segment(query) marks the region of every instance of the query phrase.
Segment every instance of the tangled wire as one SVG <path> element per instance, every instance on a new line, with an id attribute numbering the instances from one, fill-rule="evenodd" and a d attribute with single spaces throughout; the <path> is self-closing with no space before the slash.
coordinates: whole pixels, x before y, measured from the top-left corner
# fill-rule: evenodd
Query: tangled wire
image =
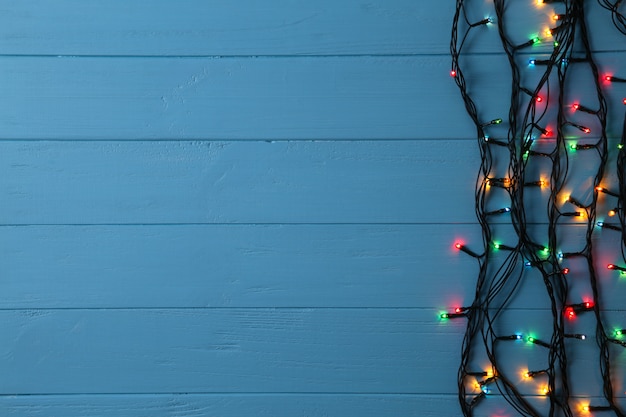
<path id="1" fill-rule="evenodd" d="M 470 21 L 470 7 L 482 9 L 478 1 L 457 0 L 452 30 L 451 47 L 452 63 L 451 74 L 460 90 L 467 112 L 475 126 L 481 162 L 476 182 L 475 203 L 476 216 L 482 231 L 483 249 L 481 254 L 458 242 L 457 248 L 477 259 L 479 269 L 473 304 L 441 317 L 467 319 L 458 378 L 459 401 L 464 416 L 471 416 L 482 400 L 495 389 L 522 416 L 539 416 L 543 414 L 522 392 L 513 375 L 507 374 L 498 346 L 504 343 L 516 343 L 520 340 L 540 346 L 546 351 L 546 364 L 543 369 L 526 372 L 526 378 L 541 374 L 548 379 L 545 394 L 549 399 L 549 416 L 575 416 L 574 396 L 585 393 L 572 393 L 566 346 L 574 339 L 585 339 L 585 335 L 568 333 L 566 318 L 585 311 L 595 316 L 595 340 L 599 349 L 599 368 L 603 383 L 603 403 L 584 405 L 586 411 L 605 411 L 617 416 L 626 417 L 616 402 L 611 375 L 610 344 L 626 345 L 614 334 L 607 333 L 601 315 L 601 302 L 592 244 L 592 234 L 596 225 L 596 207 L 599 193 L 606 193 L 617 200 L 618 225 L 605 225 L 622 232 L 622 257 L 626 262 L 626 217 L 624 207 L 626 192 L 626 115 L 617 160 L 619 191 L 614 193 L 600 187 L 609 153 L 607 142 L 607 105 L 602 89 L 602 80 L 592 54 L 582 0 L 561 0 L 556 5 L 559 13 L 554 15 L 555 27 L 548 32 L 554 48 L 547 59 L 524 59 L 524 52 L 543 39 L 533 38 L 517 44 L 508 32 L 505 0 L 494 0 L 495 18 Z M 497 25 L 500 41 L 509 65 L 512 78 L 508 119 L 484 120 L 465 77 L 463 49 L 471 32 L 483 30 L 490 25 Z M 552 316 L 552 334 L 550 339 L 539 339 L 510 332 L 502 334 L 498 321 L 522 284 L 522 278 L 529 269 L 539 272 L 549 301 L 548 308 Z M 577 258 L 585 268 L 579 274 L 587 279 L 593 298 L 580 303 L 568 304 L 568 268 L 563 267 L 564 260 Z M 568 104 L 568 89 L 571 72 L 581 67 L 590 74 L 590 84 L 596 88 L 592 102 Z M 579 158 L 593 158 L 595 168 L 585 177 L 589 190 L 581 195 L 563 196 L 571 185 L 572 153 L 579 150 Z M 550 190 L 545 208 L 547 213 L 547 232 L 539 242 L 529 218 L 537 196 L 530 190 L 537 187 Z M 575 251 L 563 252 L 562 230 L 573 223 L 587 227 Z M 498 224 L 491 219 L 509 212 L 516 241 L 504 243 L 494 241 Z M 611 11 L 613 23 L 626 36 L 626 20 L 618 11 L 621 1 L 598 0 L 601 6 Z M 511 206 L 494 210 L 488 202 L 494 189 L 504 193 Z M 535 86 L 529 87 L 524 75 L 529 66 L 544 71 Z M 536 178 L 536 164 L 550 166 L 549 179 Z M 491 371 L 476 370 L 476 358 L 487 357 Z M 489 133 L 501 127 L 507 127 L 506 137 L 494 138 Z M 584 136 L 584 141 L 572 142 L 573 132 Z M 617 77 L 607 76 L 605 81 L 623 81 Z M 616 265 L 609 265 L 610 269 L 622 269 Z"/>

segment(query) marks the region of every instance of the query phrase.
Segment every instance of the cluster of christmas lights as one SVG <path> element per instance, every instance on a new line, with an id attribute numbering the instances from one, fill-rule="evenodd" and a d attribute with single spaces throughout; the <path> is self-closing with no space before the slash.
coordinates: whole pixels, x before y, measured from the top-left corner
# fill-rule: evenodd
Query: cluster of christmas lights
<path id="1" fill-rule="evenodd" d="M 481 158 L 476 193 L 476 213 L 483 232 L 482 250 L 469 249 L 465 243 L 457 242 L 453 247 L 477 260 L 479 269 L 475 298 L 471 306 L 456 308 L 440 315 L 441 319 L 461 319 L 467 321 L 459 372 L 459 401 L 464 416 L 473 416 L 475 408 L 487 402 L 481 401 L 497 391 L 519 415 L 536 416 L 543 415 L 526 398 L 515 379 L 500 370 L 496 344 L 503 342 L 522 342 L 545 349 L 547 364 L 543 369 L 523 371 L 523 380 L 539 379 L 536 392 L 549 398 L 549 416 L 573 416 L 578 411 L 589 413 L 604 411 L 625 417 L 615 398 L 608 345 L 612 343 L 626 347 L 626 328 L 606 332 L 600 312 L 597 279 L 591 237 L 594 230 L 611 229 L 622 233 L 623 247 L 626 247 L 626 217 L 622 205 L 626 195 L 626 140 L 624 136 L 618 147 L 618 173 L 620 188 L 617 192 L 600 186 L 609 152 L 607 144 L 607 105 L 603 90 L 610 83 L 626 83 L 626 79 L 612 74 L 601 74 L 591 54 L 583 0 L 537 0 L 536 5 L 554 7 L 549 28 L 544 32 L 545 38 L 533 36 L 522 42 L 515 42 L 506 28 L 506 0 L 494 0 L 495 16 L 473 22 L 468 16 L 471 4 L 484 13 L 482 2 L 469 0 L 457 0 L 451 41 L 452 64 L 451 75 L 459 88 L 467 110 L 476 127 Z M 483 30 L 486 36 L 494 36 L 484 27 L 495 24 L 513 76 L 512 100 L 507 120 L 482 116 L 465 78 L 461 60 L 463 48 L 470 32 Z M 530 269 L 540 273 L 550 302 L 545 309 L 553 313 L 551 335 L 499 334 L 498 317 L 523 283 L 524 271 Z M 595 318 L 596 334 L 604 397 L 602 403 L 580 405 L 578 398 L 585 393 L 572 392 L 567 359 L 570 340 L 587 341 L 587 335 L 577 332 L 577 317 L 584 313 Z M 524 192 L 529 187 L 549 187 L 547 244 L 535 241 L 536 237 L 527 221 Z M 573 196 L 564 190 L 571 180 L 569 159 L 575 151 L 582 151 L 580 158 L 591 156 L 598 161 L 596 169 L 589 177 L 590 197 Z M 592 75 L 597 95 L 585 103 L 567 101 L 571 86 L 566 81 L 574 65 L 586 68 Z M 576 267 L 577 276 L 588 280 L 592 292 L 581 301 L 572 303 L 568 280 L 571 268 L 562 264 L 573 258 L 582 258 L 586 267 Z M 562 252 L 559 228 L 573 223 L 586 226 L 587 231 L 578 251 Z M 609 217 L 618 216 L 619 224 L 596 220 L 596 206 L 600 195 L 617 199 L 615 208 L 607 213 Z M 495 219 L 505 215 L 513 224 L 517 240 L 504 243 L 497 239 L 498 225 Z M 528 167 L 540 159 L 550 161 L 549 181 L 530 177 Z M 554 48 L 549 57 L 535 57 L 519 60 L 538 44 L 545 44 L 549 37 Z M 504 207 L 487 209 L 490 193 L 505 193 L 512 202 Z M 625 26 L 616 3 L 599 0 L 602 6 L 611 11 L 616 27 Z M 544 75 L 533 89 L 524 78 L 524 71 L 544 71 Z M 489 357 L 491 371 L 476 371 L 474 362 L 479 355 Z M 537 140 L 552 144 L 552 151 L 539 151 L 531 148 Z M 606 268 L 626 275 L 626 267 L 611 263 Z M 490 135 L 506 126 L 508 133 L 494 140 Z M 499 162 L 496 156 L 507 152 L 507 156 Z M 556 107 L 556 117 L 546 109 Z M 500 167 L 502 161 L 508 162 L 505 168 Z M 582 142 L 574 140 L 577 133 Z"/>

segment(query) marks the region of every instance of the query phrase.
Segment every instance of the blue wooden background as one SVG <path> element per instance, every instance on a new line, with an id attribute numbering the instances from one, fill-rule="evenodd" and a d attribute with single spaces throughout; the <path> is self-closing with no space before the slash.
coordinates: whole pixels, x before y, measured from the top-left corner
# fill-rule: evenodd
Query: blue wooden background
<path id="1" fill-rule="evenodd" d="M 0 414 L 8 416 L 154 416 L 291 417 L 458 416 L 456 377 L 464 322 L 441 323 L 436 317 L 443 309 L 471 302 L 477 269 L 472 259 L 451 249 L 456 238 L 479 245 L 480 231 L 474 216 L 474 180 L 480 161 L 473 128 L 449 73 L 449 43 L 453 1 L 379 0 L 153 0 L 149 2 L 76 0 L 1 1 L 0 6 L 0 247 Z M 468 40 L 467 74 L 473 89 L 482 93 L 481 112 L 485 118 L 506 117 L 510 84 L 508 66 L 493 26 Z M 502 326 L 540 335 L 550 331 L 546 298 L 538 278 L 531 275 L 502 319 Z M 589 18 L 595 55 L 604 70 L 626 75 L 626 45 L 605 11 L 590 1 Z M 582 403 L 601 395 L 597 349 L 591 340 L 572 347 L 573 393 Z M 605 314 L 609 324 L 626 328 L 626 283 L 600 267 Z M 531 0 L 515 3 L 510 29 L 523 40 L 550 25 L 551 7 L 538 8 Z M 608 86 L 611 144 L 617 145 L 626 87 Z M 511 370 L 541 366 L 546 352 L 528 346 L 511 348 Z M 618 234 L 608 230 L 594 236 L 601 262 L 618 261 Z M 624 404 L 626 352 L 614 350 L 617 394 Z M 572 156 L 580 181 L 570 185 L 584 192 L 590 162 L 582 152 Z M 495 393 L 480 408 L 481 415 L 513 416 Z M 572 294 L 584 297 L 590 291 L 572 266 Z M 584 238 L 583 225 L 571 224 L 563 232 L 572 245 Z M 521 387 L 541 408 L 540 382 L 530 382 Z M 537 202 L 537 234 L 545 233 L 545 209 Z M 493 13 L 489 2 L 476 2 L 478 20 Z M 577 330 L 593 335 L 592 318 L 580 317 Z M 611 156 L 605 185 L 615 186 L 615 155 Z M 551 49 L 545 43 L 527 53 L 540 58 Z M 576 96 L 581 102 L 594 91 L 581 87 Z M 606 197 L 600 214 L 616 204 Z M 503 241 L 514 231 L 502 228 Z M 548 193 L 537 189 L 539 202 Z"/>

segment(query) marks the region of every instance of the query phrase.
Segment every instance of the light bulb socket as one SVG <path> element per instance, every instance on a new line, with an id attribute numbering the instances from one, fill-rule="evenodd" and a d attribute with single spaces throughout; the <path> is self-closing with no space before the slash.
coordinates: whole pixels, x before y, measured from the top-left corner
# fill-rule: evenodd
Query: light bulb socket
<path id="1" fill-rule="evenodd" d="M 534 344 L 542 346 L 547 348 L 551 348 L 551 345 L 545 342 L 540 340 L 533 337 L 529 337 L 528 339 L 527 337 L 527 341 Z"/>
<path id="2" fill-rule="evenodd" d="M 455 246 L 457 249 L 475 258 L 480 258 L 481 256 L 469 249 L 464 245 L 459 243 L 458 242 Z"/>
<path id="3" fill-rule="evenodd" d="M 621 272 L 626 272 L 626 268 L 625 267 L 621 267 L 613 264 L 608 264 L 607 267 L 607 269 L 620 271 Z"/>
<path id="4" fill-rule="evenodd" d="M 599 192 L 615 197 L 619 198 L 620 196 L 619 194 L 609 190 L 599 186 L 594 189 L 598 192 Z"/>
<path id="5" fill-rule="evenodd" d="M 605 80 L 611 82 L 615 82 L 626 83 L 626 79 L 618 77 L 611 75 L 606 75 L 605 78 Z"/>
<path id="6" fill-rule="evenodd" d="M 580 104 L 577 103 L 573 105 L 574 110 L 583 112 L 588 113 L 594 115 L 596 115 L 598 112 L 591 109 Z"/>
<path id="7" fill-rule="evenodd" d="M 515 335 L 504 336 L 500 336 L 496 337 L 496 340 L 522 340 L 523 338 L 524 337 L 520 334 L 513 334 Z"/>
<path id="8" fill-rule="evenodd" d="M 600 227 L 604 229 L 609 229 L 617 231 L 622 231 L 621 227 L 615 226 L 617 225 L 610 224 L 600 221 L 596 224 Z"/>
<path id="9" fill-rule="evenodd" d="M 487 215 L 495 215 L 507 213 L 511 211 L 511 208 L 509 207 L 505 207 L 500 209 L 484 213 Z"/>

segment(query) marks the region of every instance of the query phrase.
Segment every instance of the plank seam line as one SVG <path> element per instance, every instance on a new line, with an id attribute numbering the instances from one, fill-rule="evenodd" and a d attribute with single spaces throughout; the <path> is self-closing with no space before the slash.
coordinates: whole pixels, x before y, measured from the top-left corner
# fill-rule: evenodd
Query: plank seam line
<path id="1" fill-rule="evenodd" d="M 173 144 L 188 143 L 213 143 L 217 142 L 232 143 L 245 143 L 254 142 L 298 144 L 313 143 L 360 142 L 382 143 L 389 144 L 396 142 L 466 142 L 474 144 L 477 138 L 431 138 L 394 138 L 390 137 L 370 138 L 313 138 L 291 139 L 249 138 L 207 138 L 191 137 L 175 139 L 171 138 L 158 138 L 94 139 L 36 138 L 0 138 L 0 142 L 13 143 L 47 143 L 68 142 L 101 144 L 112 143 L 116 144 L 123 143 L 135 143 L 139 142 L 152 143 L 168 142 Z M 612 141 L 616 141 L 622 139 L 620 137 L 607 134 L 607 140 Z M 599 138 L 592 136 L 585 136 L 585 141 L 590 141 Z M 580 139 L 566 139 L 566 141 L 576 141 Z M 542 140 L 538 140 L 534 143 L 541 144 Z"/>
<path id="2" fill-rule="evenodd" d="M 441 222 L 353 222 L 349 223 L 345 222 L 318 222 L 314 223 L 306 222 L 231 222 L 221 223 L 199 222 L 182 222 L 178 223 L 12 223 L 0 224 L 0 227 L 106 227 L 135 227 L 139 226 L 143 227 L 158 226 L 242 226 L 246 227 L 255 226 L 479 226 L 478 222 L 451 222 L 447 223 Z M 586 225 L 575 223 L 569 224 L 562 224 L 561 227 L 582 227 Z M 537 222 L 527 222 L 528 225 L 539 226 L 547 225 L 547 223 Z M 504 221 L 492 223 L 502 225 L 510 225 L 510 223 Z"/>
<path id="3" fill-rule="evenodd" d="M 141 55 L 121 54 L 0 54 L 0 58 L 37 58 L 46 59 L 50 58 L 73 59 L 213 59 L 217 60 L 222 59 L 311 59 L 328 58 L 332 59 L 341 58 L 395 58 L 427 56 L 440 57 L 447 57 L 450 53 L 391 53 L 385 54 L 364 53 L 360 54 L 235 54 L 231 55 L 211 54 L 156 55 L 152 54 Z"/>
<path id="4" fill-rule="evenodd" d="M 243 310 L 249 311 L 260 310 L 266 311 L 271 310 L 356 310 L 362 311 L 367 310 L 385 310 L 394 311 L 403 310 L 431 312 L 436 312 L 442 309 L 436 306 L 421 307 L 409 306 L 391 306 L 387 307 L 375 306 L 358 306 L 354 307 L 348 306 L 254 306 L 212 306 L 194 307 L 176 306 L 150 307 L 143 306 L 141 307 L 33 307 L 20 307 L 16 308 L 0 307 L 0 312 L 22 312 L 45 311 L 113 311 L 190 311 Z M 530 307 L 527 308 L 515 307 L 503 309 L 506 311 L 512 312 L 535 311 L 533 312 L 552 311 L 548 308 Z M 600 310 L 604 312 L 625 313 L 626 309 L 609 308 Z M 432 323 L 437 323 L 435 318 Z"/>
<path id="5" fill-rule="evenodd" d="M 180 54 L 176 55 L 160 54 L 147 54 L 143 55 L 129 54 L 17 54 L 0 54 L 0 58 L 31 58 L 48 59 L 52 58 L 57 59 L 217 59 L 311 59 L 328 58 L 332 59 L 351 58 L 403 58 L 426 57 L 449 57 L 449 51 L 444 52 L 400 53 L 367 53 L 345 54 L 230 54 Z M 481 51 L 479 52 L 468 52 L 464 55 L 471 56 L 506 56 L 505 52 L 497 51 Z M 597 49 L 592 52 L 597 54 L 624 53 L 626 50 L 614 49 Z M 549 54 L 549 50 L 544 51 L 524 52 L 520 52 L 519 56 L 527 56 L 541 54 Z"/>
<path id="6" fill-rule="evenodd" d="M 431 393 L 401 392 L 282 392 L 278 391 L 276 392 L 149 392 L 117 393 L 113 392 L 109 393 L 100 393 L 96 392 L 90 393 L 28 393 L 0 394 L 0 398 L 35 397 L 92 396 L 96 397 L 111 396 L 275 396 L 279 395 L 286 396 L 407 396 L 430 397 L 452 397 L 457 398 L 458 394 L 437 392 Z M 540 394 L 528 394 L 528 397 L 545 398 L 545 396 Z M 572 395 L 571 398 L 586 399 L 591 398 L 588 396 L 580 396 Z M 496 398 L 502 397 L 500 394 L 494 393 L 489 395 Z M 590 397 L 593 398 L 602 398 L 600 397 Z"/>

